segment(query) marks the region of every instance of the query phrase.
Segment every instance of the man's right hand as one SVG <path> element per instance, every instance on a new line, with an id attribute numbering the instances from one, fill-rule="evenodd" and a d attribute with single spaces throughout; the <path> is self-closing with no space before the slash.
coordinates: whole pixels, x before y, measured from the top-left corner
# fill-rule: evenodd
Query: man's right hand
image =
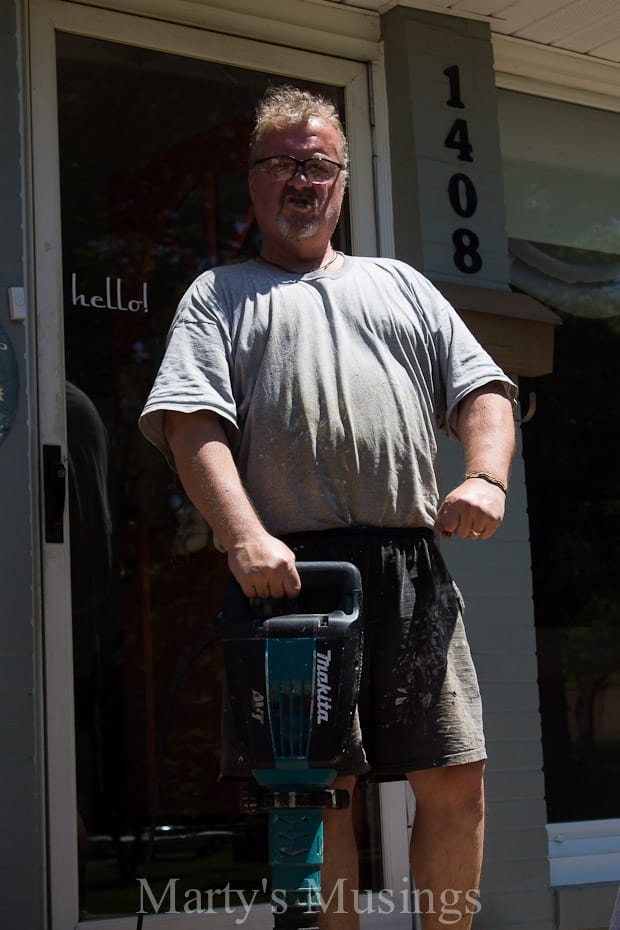
<path id="1" fill-rule="evenodd" d="M 298 596 L 301 588 L 301 582 L 295 566 L 295 555 L 283 542 L 265 532 L 235 543 L 228 551 L 228 564 L 230 570 L 247 597 L 270 598 L 275 599 L 285 597 L 293 599 Z"/>

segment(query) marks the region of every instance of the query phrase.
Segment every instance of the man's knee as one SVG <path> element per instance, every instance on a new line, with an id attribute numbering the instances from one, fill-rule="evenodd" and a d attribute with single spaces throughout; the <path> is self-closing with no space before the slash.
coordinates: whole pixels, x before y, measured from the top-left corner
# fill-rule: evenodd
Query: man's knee
<path id="1" fill-rule="evenodd" d="M 416 798 L 416 804 L 427 809 L 438 809 L 447 813 L 453 811 L 461 814 L 469 811 L 473 815 L 482 814 L 484 807 L 484 783 L 483 779 L 485 766 L 484 761 L 424 770 L 408 773 L 407 777 L 410 783 Z"/>

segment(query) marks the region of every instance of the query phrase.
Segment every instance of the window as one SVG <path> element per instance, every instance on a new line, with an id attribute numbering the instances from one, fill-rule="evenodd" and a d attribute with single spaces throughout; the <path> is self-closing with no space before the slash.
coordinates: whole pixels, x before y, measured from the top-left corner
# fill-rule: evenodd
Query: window
<path id="1" fill-rule="evenodd" d="M 579 850 L 568 851 L 566 821 L 581 821 L 589 836 L 603 836 L 607 855 L 611 834 L 618 834 L 610 819 L 620 815 L 616 784 L 620 770 L 620 672 L 620 588 L 617 581 L 619 538 L 617 530 L 620 484 L 614 440 L 620 417 L 617 407 L 620 334 L 620 206 L 618 199 L 620 126 L 618 114 L 507 91 L 498 91 L 498 108 L 513 286 L 548 305 L 563 321 L 556 331 L 554 369 L 549 376 L 521 381 L 521 396 L 536 393 L 536 415 L 522 429 L 531 538 L 535 620 L 537 636 L 545 782 L 552 859 L 604 851 L 595 844 L 589 847 L 579 832 Z M 605 869 L 596 865 L 588 874 L 591 880 L 605 880 Z M 575 880 L 560 870 L 552 880 Z"/>
<path id="2" fill-rule="evenodd" d="M 522 392 L 535 391 L 538 403 L 534 419 L 522 428 L 531 536 L 533 584 L 539 667 L 545 781 L 548 813 L 550 822 L 619 818 L 620 804 L 617 788 L 620 771 L 620 596 L 617 567 L 620 562 L 620 477 L 614 439 L 620 427 L 620 365 L 620 256 L 588 252 L 558 246 L 513 242 L 512 251 L 516 259 L 514 280 L 561 315 L 562 324 L 557 330 L 553 374 L 521 383 Z"/>

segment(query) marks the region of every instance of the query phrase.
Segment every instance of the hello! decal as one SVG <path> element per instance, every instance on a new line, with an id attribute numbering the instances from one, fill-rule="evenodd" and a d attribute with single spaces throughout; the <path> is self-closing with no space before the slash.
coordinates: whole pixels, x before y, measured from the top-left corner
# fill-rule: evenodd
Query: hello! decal
<path id="1" fill-rule="evenodd" d="M 104 310 L 121 311 L 133 313 L 149 313 L 148 296 L 148 285 L 144 281 L 139 288 L 140 299 L 134 297 L 129 298 L 126 292 L 126 286 L 121 278 L 106 276 L 102 290 L 97 293 L 90 293 L 80 287 L 77 273 L 71 273 L 71 301 L 73 306 L 80 310 Z"/>

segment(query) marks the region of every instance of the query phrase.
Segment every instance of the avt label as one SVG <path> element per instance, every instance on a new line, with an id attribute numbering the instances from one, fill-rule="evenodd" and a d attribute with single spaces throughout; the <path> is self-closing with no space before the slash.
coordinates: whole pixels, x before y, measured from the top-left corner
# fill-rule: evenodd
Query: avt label
<path id="1" fill-rule="evenodd" d="M 316 667 L 317 671 L 316 678 L 317 710 L 317 723 L 328 722 L 332 705 L 331 690 L 329 683 L 329 668 L 331 661 L 331 650 L 328 650 L 325 654 L 317 653 L 316 658 Z"/>
<path id="2" fill-rule="evenodd" d="M 264 720 L 265 700 L 264 695 L 252 688 L 252 710 L 251 717 L 256 720 L 262 725 L 264 725 Z"/>

